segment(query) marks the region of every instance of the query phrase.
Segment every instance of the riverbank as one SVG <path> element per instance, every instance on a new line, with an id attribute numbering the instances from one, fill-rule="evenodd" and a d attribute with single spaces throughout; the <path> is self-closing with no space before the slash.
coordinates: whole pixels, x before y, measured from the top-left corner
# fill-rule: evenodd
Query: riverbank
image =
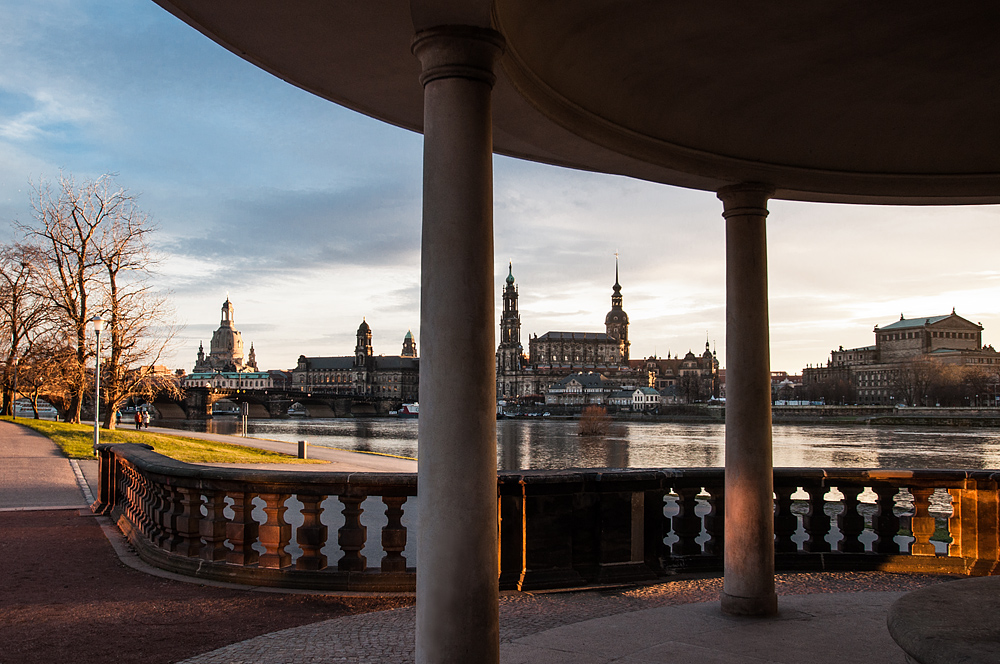
<path id="1" fill-rule="evenodd" d="M 847 425 L 879 425 L 925 427 L 1000 427 L 1000 408 L 962 408 L 867 406 L 786 406 L 774 405 L 772 409 L 772 422 L 776 425 L 786 424 Z M 725 406 L 695 404 L 663 407 L 656 413 L 634 413 L 622 412 L 611 415 L 614 420 L 642 422 L 683 423 L 725 423 Z"/>

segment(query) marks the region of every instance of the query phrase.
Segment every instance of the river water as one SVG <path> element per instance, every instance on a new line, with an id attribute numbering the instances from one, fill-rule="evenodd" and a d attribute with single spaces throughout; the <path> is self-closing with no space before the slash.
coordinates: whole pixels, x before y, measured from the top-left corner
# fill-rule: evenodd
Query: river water
<path id="1" fill-rule="evenodd" d="M 579 436 L 576 421 L 532 419 L 498 421 L 498 470 L 578 468 L 719 467 L 724 465 L 724 425 L 712 423 L 665 423 L 615 422 L 606 436 Z M 1000 469 L 1000 428 L 799 425 L 775 424 L 773 431 L 773 454 L 775 467 Z M 248 436 L 290 441 L 308 440 L 311 445 L 375 452 L 408 457 L 417 457 L 417 420 L 384 418 L 249 420 Z M 219 417 L 208 421 L 160 420 L 157 425 L 189 430 L 231 434 L 242 434 L 238 418 Z"/>

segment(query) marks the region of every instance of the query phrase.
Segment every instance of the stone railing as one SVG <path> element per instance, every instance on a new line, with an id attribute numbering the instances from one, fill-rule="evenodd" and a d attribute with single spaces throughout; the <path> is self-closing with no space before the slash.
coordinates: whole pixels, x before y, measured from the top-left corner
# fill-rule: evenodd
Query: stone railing
<path id="1" fill-rule="evenodd" d="M 409 528 L 415 525 L 418 507 L 416 474 L 225 469 L 177 462 L 135 445 L 101 446 L 101 488 L 94 510 L 112 516 L 143 558 L 160 567 L 193 576 L 258 585 L 385 592 L 414 590 L 416 559 Z M 500 588 L 525 590 L 650 581 L 676 573 L 720 571 L 725 543 L 723 469 L 674 469 L 527 471 L 498 474 Z M 780 570 L 874 570 L 986 575 L 998 572 L 998 474 L 991 471 L 810 469 L 775 469 L 775 566 Z"/>

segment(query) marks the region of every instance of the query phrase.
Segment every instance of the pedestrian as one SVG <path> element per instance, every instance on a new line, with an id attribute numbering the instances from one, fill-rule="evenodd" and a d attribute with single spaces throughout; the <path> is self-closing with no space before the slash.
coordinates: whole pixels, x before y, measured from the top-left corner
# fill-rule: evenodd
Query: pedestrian
<path id="1" fill-rule="evenodd" d="M 116 426 L 118 426 L 121 424 L 122 414 L 120 410 L 119 410 L 117 411 L 116 412 Z"/>
<path id="2" fill-rule="evenodd" d="M 148 429 L 149 424 L 150 420 L 150 414 L 148 410 L 147 410 L 143 412 L 142 421 L 144 428 Z"/>
<path id="3" fill-rule="evenodd" d="M 136 409 L 134 417 L 135 426 L 136 430 L 140 430 L 142 423 L 142 415 L 140 411 Z"/>

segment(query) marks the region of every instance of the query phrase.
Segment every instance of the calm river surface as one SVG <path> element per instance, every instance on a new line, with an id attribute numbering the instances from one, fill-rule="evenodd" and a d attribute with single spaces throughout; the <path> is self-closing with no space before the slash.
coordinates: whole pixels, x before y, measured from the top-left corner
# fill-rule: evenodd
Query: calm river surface
<path id="1" fill-rule="evenodd" d="M 720 424 L 700 424 L 616 422 L 606 437 L 579 437 L 576 421 L 548 420 L 500 420 L 498 425 L 498 468 L 504 470 L 588 467 L 616 467 L 620 468 L 724 466 L 724 427 Z M 1000 469 L 1000 428 L 927 428 L 881 426 L 777 425 L 773 429 L 774 466 L 784 467 Z M 308 440 L 309 444 L 417 457 L 417 420 L 385 418 L 250 420 L 248 436 L 291 441 Z M 239 435 L 241 423 L 235 418 L 218 417 L 209 421 L 162 420 L 156 424 L 181 429 Z"/>

